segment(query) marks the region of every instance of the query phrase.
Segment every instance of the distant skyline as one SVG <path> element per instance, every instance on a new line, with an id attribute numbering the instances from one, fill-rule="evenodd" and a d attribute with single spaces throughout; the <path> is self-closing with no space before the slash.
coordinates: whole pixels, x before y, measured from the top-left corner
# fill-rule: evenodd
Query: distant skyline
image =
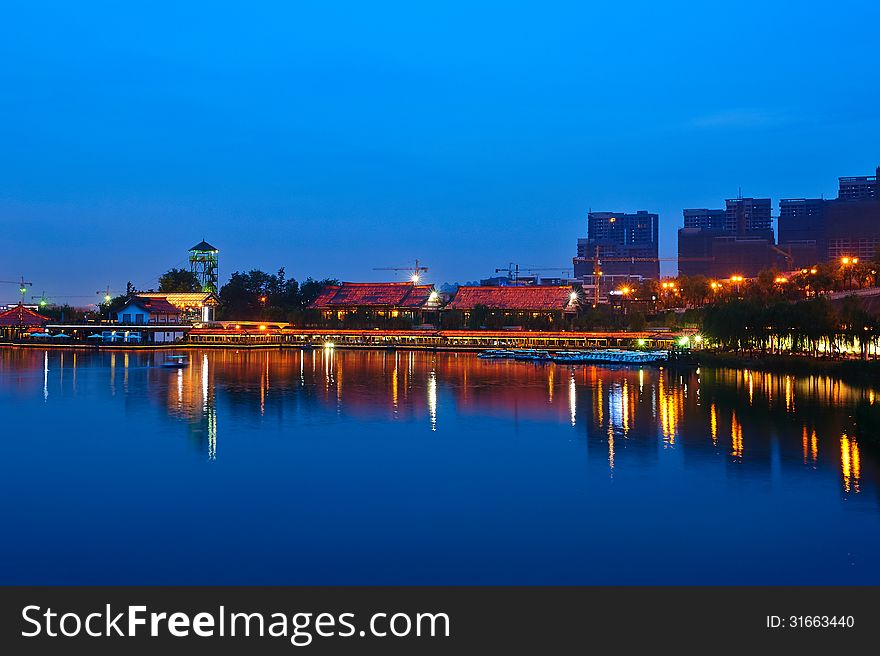
<path id="1" fill-rule="evenodd" d="M 108 285 L 121 292 L 129 280 L 141 288 L 155 286 L 162 271 L 185 264 L 188 248 L 204 238 L 220 249 L 221 285 L 234 270 L 286 268 L 288 276 L 372 280 L 395 278 L 372 268 L 407 265 L 417 258 L 430 268 L 426 280 L 437 283 L 482 279 L 508 264 L 570 268 L 578 237 L 586 237 L 588 210 L 659 213 L 661 257 L 674 257 L 683 207 L 719 207 L 735 195 L 772 198 L 775 216 L 780 198 L 836 196 L 838 176 L 871 175 L 880 162 L 880 86 L 876 82 L 878 3 L 857 1 L 843 8 L 791 2 L 704 6 L 681 2 L 597 6 L 550 2 L 537 9 L 512 3 L 445 3 L 437 7 L 397 3 L 268 4 L 218 8 L 214 3 L 153 3 L 143 8 L 107 3 L 18 3 L 0 10 L 0 280 L 33 280 L 31 295 L 87 295 Z M 15 285 L 0 285 L 0 302 L 18 300 Z M 663 274 L 675 272 L 674 262 L 663 262 Z"/>

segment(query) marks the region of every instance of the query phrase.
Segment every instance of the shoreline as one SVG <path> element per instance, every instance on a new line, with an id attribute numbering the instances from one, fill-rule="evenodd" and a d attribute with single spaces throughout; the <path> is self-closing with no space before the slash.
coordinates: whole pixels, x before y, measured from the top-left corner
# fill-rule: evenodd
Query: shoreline
<path id="1" fill-rule="evenodd" d="M 815 375 L 825 375 L 862 382 L 880 382 L 880 360 L 849 360 L 819 359 L 808 356 L 782 355 L 769 354 L 757 355 L 710 351 L 699 352 L 698 358 L 701 366 L 722 367 L 756 370 L 769 372 L 802 376 Z"/>

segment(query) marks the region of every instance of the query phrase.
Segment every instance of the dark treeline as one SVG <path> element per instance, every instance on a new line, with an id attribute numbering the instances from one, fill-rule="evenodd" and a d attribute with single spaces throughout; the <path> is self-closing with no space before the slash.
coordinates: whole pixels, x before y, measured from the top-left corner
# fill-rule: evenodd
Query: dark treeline
<path id="1" fill-rule="evenodd" d="M 867 358 L 869 346 L 877 343 L 879 320 L 865 310 L 857 297 L 850 296 L 837 306 L 820 296 L 797 302 L 780 301 L 767 303 L 757 299 L 737 299 L 707 307 L 703 310 L 702 331 L 712 345 L 724 350 L 767 354 L 786 353 L 800 353 L 818 356 L 820 351 L 833 356 L 847 349 L 858 349 L 863 359 Z"/>
<path id="2" fill-rule="evenodd" d="M 219 294 L 221 303 L 217 317 L 247 320 L 267 320 L 288 321 L 295 324 L 312 323 L 318 319 L 318 313 L 306 309 L 317 297 L 325 285 L 340 284 L 336 279 L 315 280 L 310 277 L 300 284 L 296 279 L 287 277 L 282 266 L 275 275 L 259 270 L 252 270 L 248 272 L 234 272 L 227 283 L 221 287 Z"/>

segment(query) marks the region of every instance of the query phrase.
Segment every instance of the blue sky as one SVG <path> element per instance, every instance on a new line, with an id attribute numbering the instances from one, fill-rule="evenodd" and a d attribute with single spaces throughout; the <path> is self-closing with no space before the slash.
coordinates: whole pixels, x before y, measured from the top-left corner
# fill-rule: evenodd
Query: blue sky
<path id="1" fill-rule="evenodd" d="M 237 269 L 286 267 L 290 275 L 364 280 L 386 277 L 372 267 L 404 264 L 419 257 L 435 282 L 478 279 L 509 263 L 569 267 L 578 236 L 585 236 L 587 209 L 660 212 L 662 256 L 674 257 L 682 207 L 718 207 L 741 187 L 744 195 L 783 197 L 835 195 L 837 175 L 869 175 L 880 162 L 880 85 L 877 78 L 877 2 L 849 2 L 827 5 L 800 2 L 688 3 L 368 3 L 320 2 L 228 4 L 16 2 L 0 8 L 0 279 L 28 276 L 36 293 L 87 295 L 108 284 L 122 290 L 128 280 L 148 288 L 162 271 L 184 262 L 187 248 L 204 237 L 221 249 L 221 277 Z M 15 286 L 1 285 L 0 300 L 14 300 Z"/>

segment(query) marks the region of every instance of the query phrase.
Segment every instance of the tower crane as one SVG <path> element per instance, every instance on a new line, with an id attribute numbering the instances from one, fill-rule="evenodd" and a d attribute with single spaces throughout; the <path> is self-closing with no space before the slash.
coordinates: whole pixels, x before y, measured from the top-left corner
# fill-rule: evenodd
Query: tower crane
<path id="1" fill-rule="evenodd" d="M 33 282 L 25 281 L 22 275 L 19 281 L 7 280 L 0 280 L 0 283 L 17 284 L 19 285 L 19 291 L 21 295 L 21 302 L 23 305 L 27 291 L 27 287 L 33 285 Z"/>
<path id="2" fill-rule="evenodd" d="M 416 258 L 414 267 L 377 267 L 372 269 L 375 271 L 407 271 L 410 275 L 410 280 L 414 283 L 418 283 L 422 277 L 422 273 L 428 272 L 428 267 L 420 265 L 420 261 Z"/>
<path id="3" fill-rule="evenodd" d="M 513 283 L 517 282 L 519 278 L 520 265 L 512 262 L 505 268 L 496 268 L 495 273 L 507 272 L 509 281 Z M 523 270 L 530 274 L 542 271 L 558 271 L 567 274 L 571 269 L 569 268 L 557 267 L 546 267 L 534 265 L 523 265 Z"/>
<path id="4" fill-rule="evenodd" d="M 592 262 L 593 266 L 594 286 L 594 307 L 599 306 L 600 290 L 600 282 L 602 274 L 601 267 L 601 262 L 627 262 L 634 263 L 638 262 L 687 261 L 714 261 L 712 257 L 607 257 L 600 257 L 600 247 L 597 245 L 595 249 L 595 255 L 593 258 L 583 257 L 577 257 L 573 258 L 573 264 Z"/>
<path id="5" fill-rule="evenodd" d="M 38 300 L 39 307 L 45 307 L 53 304 L 54 301 L 58 299 L 76 299 L 93 298 L 93 295 L 81 295 L 47 296 L 44 291 L 40 296 L 31 296 L 31 300 Z"/>

